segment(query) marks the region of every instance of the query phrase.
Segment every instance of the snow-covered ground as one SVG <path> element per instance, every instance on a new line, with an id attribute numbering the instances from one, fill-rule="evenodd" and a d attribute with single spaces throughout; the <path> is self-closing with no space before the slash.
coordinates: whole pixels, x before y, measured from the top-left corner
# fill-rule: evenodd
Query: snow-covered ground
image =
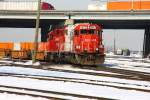
<path id="1" fill-rule="evenodd" d="M 77 73 L 67 72 L 52 71 L 48 71 L 39 69 L 26 68 L 16 67 L 18 68 L 14 67 L 10 67 L 4 66 L 6 67 L 0 67 L 0 73 L 9 73 L 27 75 L 39 76 L 52 77 L 66 78 L 75 79 L 80 79 L 90 81 L 95 81 L 96 83 L 100 82 L 100 83 L 104 82 L 104 84 L 109 84 L 105 82 L 108 82 L 112 84 L 113 82 L 113 84 L 118 83 L 115 85 L 119 85 L 126 84 L 130 87 L 130 85 L 133 87 L 132 85 L 136 85 L 134 86 L 137 87 L 150 90 L 150 82 L 144 81 L 140 81 L 130 80 L 115 78 L 113 77 L 99 76 L 84 74 Z M 1 82 L 1 78 L 0 80 Z M 3 83 L 3 80 L 2 81 Z"/>
<path id="2" fill-rule="evenodd" d="M 25 95 L 20 95 L 12 94 L 4 93 L 0 93 L 0 100 L 49 100 L 47 99 L 38 97 L 34 97 Z"/>
<path id="3" fill-rule="evenodd" d="M 134 57 L 133 55 L 131 56 L 124 56 L 120 55 L 122 56 L 118 55 L 108 54 L 106 60 L 105 58 L 105 62 L 104 65 L 109 67 L 114 68 L 129 70 L 143 72 L 150 73 L 150 60 L 146 58 L 145 59 L 141 59 L 143 58 L 139 55 L 134 54 Z"/>
<path id="4" fill-rule="evenodd" d="M 19 87 L 42 90 L 50 91 L 54 92 L 70 94 L 86 96 L 101 98 L 115 99 L 128 100 L 150 100 L 150 81 L 148 80 L 142 80 L 136 79 L 132 80 L 127 78 L 122 78 L 116 77 L 114 76 L 120 75 L 124 76 L 120 73 L 110 72 L 103 70 L 85 69 L 87 68 L 74 67 L 70 65 L 51 65 L 48 67 L 52 69 L 46 70 L 30 68 L 25 68 L 17 66 L 8 66 L 0 65 L 0 74 L 18 74 L 15 76 L 3 76 L 5 75 L 0 76 L 0 85 Z M 106 68 L 110 68 L 133 71 L 142 72 L 148 76 L 150 76 L 150 60 L 148 59 L 143 59 L 139 56 L 133 55 L 129 57 L 108 54 L 106 58 L 104 65 Z M 40 100 L 47 100 L 44 98 L 37 98 L 29 96 L 18 95 L 5 93 L 0 93 L 0 100 L 11 100 L 19 100 L 22 98 L 28 98 L 22 100 L 35 100 L 33 99 Z M 83 99 L 79 97 L 65 96 L 53 94 L 48 94 L 54 97 L 58 97 L 68 99 L 75 99 L 73 100 L 81 99 Z M 14 64 L 30 65 L 30 62 L 14 62 L 16 63 Z M 38 79 L 38 77 L 47 79 L 49 80 L 39 79 Z M 3 90 L 5 88 L 0 87 L 0 90 Z M 23 76 L 25 77 L 17 77 L 17 75 Z M 20 90 L 26 92 L 28 92 L 25 90 Z M 10 61 L 9 63 L 15 63 Z M 93 74 L 87 74 L 89 73 L 95 73 Z M 106 76 L 102 75 L 106 73 Z M 15 98 L 19 98 L 20 99 L 15 99 Z"/>
<path id="5" fill-rule="evenodd" d="M 7 77 L 1 77 L 0 82 L 1 85 L 12 86 L 12 85 L 17 87 L 21 87 L 35 89 L 43 90 L 54 91 L 64 93 L 68 93 L 80 95 L 99 97 L 103 97 L 107 98 L 127 100 L 132 99 L 141 100 L 146 99 L 144 100 L 149 100 L 150 96 L 150 93 L 144 92 L 143 91 L 129 90 L 121 89 L 112 87 L 104 86 L 95 85 L 80 83 L 69 82 L 59 81 L 48 81 L 40 80 L 25 78 Z"/>
<path id="6" fill-rule="evenodd" d="M 5 76 L 1 76 L 0 79 L 0 85 L 12 86 L 28 88 L 44 90 L 55 91 L 63 93 L 69 93 L 88 96 L 100 97 L 116 99 L 125 99 L 127 100 L 132 99 L 136 99 L 140 100 L 143 99 L 148 100 L 150 96 L 150 93 L 141 91 L 134 90 L 137 89 L 150 90 L 150 82 L 148 81 L 129 80 L 125 79 L 121 79 L 113 77 L 99 76 L 83 74 L 69 72 L 49 71 L 38 69 L 26 68 L 16 67 L 2 66 L 4 67 L 0 67 L 0 73 L 9 73 L 31 75 L 37 76 L 37 75 L 49 77 L 71 78 L 72 78 L 83 80 L 85 81 L 83 82 L 91 83 L 93 83 L 92 84 L 78 83 L 79 81 L 76 83 L 72 82 L 56 81 L 50 81 L 34 79 L 24 78 L 13 77 Z M 133 90 L 114 88 L 117 87 L 131 88 Z M 98 84 L 99 85 L 91 85 L 93 84 Z M 108 87 L 111 86 L 115 86 L 113 87 Z M 107 85 L 108 85 L 108 86 L 104 86 Z"/>
<path id="7" fill-rule="evenodd" d="M 0 63 L 6 64 L 13 64 L 24 65 L 28 65 L 39 66 L 40 64 L 40 62 L 38 62 L 32 63 L 32 60 L 29 60 L 25 62 L 21 62 L 17 61 L 13 62 L 14 61 L 9 61 L 6 59 L 2 59 L 4 60 L 0 60 Z M 0 64 L 1 65 L 3 64 Z"/>

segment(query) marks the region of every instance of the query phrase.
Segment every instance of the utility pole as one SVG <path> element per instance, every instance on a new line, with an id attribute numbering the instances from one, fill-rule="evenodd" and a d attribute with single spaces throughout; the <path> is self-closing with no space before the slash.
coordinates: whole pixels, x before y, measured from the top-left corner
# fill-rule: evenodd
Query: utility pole
<path id="1" fill-rule="evenodd" d="M 114 45 L 113 50 L 114 48 L 114 54 L 116 54 L 116 35 L 115 37 L 116 33 L 116 30 L 114 30 Z"/>
<path id="2" fill-rule="evenodd" d="M 35 63 L 36 62 L 36 58 L 38 46 L 38 38 L 39 30 L 40 16 L 41 4 L 41 0 L 38 0 L 38 5 L 37 12 L 36 25 L 35 35 L 34 42 L 34 48 L 32 56 L 32 63 Z"/>

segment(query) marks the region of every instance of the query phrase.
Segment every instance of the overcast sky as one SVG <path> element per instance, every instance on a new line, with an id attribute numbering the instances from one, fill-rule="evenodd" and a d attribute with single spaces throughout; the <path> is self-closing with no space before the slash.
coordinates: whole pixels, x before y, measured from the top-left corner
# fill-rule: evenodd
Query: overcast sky
<path id="1" fill-rule="evenodd" d="M 67 10 L 65 9 L 69 10 L 73 10 L 71 9 L 76 10 L 86 10 L 88 6 L 88 4 L 90 4 L 92 0 L 42 0 L 48 2 L 55 6 L 56 9 L 61 10 Z"/>
<path id="2" fill-rule="evenodd" d="M 113 44 L 114 34 L 115 32 L 116 44 L 117 48 L 128 48 L 132 50 L 142 50 L 143 48 L 143 44 L 144 30 L 114 30 L 110 29 L 112 30 L 104 30 L 103 34 L 104 38 L 104 43 L 106 48 L 109 47 L 113 47 Z M 0 41 L 8 41 L 19 42 L 24 41 L 33 41 L 35 31 L 33 30 L 35 29 L 18 29 L 4 28 L 0 28 Z M 91 3 L 91 0 L 42 0 L 51 3 L 56 9 L 61 10 L 87 10 L 87 5 Z"/>

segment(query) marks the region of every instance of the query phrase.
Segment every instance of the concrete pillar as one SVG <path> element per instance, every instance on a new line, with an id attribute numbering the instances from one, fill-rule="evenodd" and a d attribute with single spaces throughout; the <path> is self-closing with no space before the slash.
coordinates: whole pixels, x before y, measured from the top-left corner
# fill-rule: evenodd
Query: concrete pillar
<path id="1" fill-rule="evenodd" d="M 51 29 L 51 25 L 45 25 L 41 27 L 41 42 L 46 42 L 47 41 L 48 33 L 49 33 Z"/>
<path id="2" fill-rule="evenodd" d="M 64 23 L 66 22 L 62 21 L 58 22 L 60 21 L 56 22 L 58 23 L 54 23 L 48 24 L 50 23 L 43 23 L 45 24 L 41 26 L 41 42 L 46 42 L 47 40 L 48 34 L 50 31 L 56 29 L 54 28 L 58 28 L 64 26 Z"/>
<path id="3" fill-rule="evenodd" d="M 146 58 L 148 56 L 150 56 L 150 26 L 149 26 L 145 28 L 144 40 L 143 45 L 143 57 Z"/>

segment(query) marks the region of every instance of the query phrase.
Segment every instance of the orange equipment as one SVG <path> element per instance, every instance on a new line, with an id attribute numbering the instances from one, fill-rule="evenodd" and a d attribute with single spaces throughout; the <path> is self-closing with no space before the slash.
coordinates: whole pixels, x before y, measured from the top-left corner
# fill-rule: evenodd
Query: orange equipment
<path id="1" fill-rule="evenodd" d="M 150 1 L 143 1 L 145 0 L 141 1 L 143 0 L 137 1 L 132 0 L 128 1 L 112 1 L 111 3 L 111 1 L 107 3 L 107 9 L 110 10 L 150 10 Z"/>
<path id="2" fill-rule="evenodd" d="M 13 50 L 13 45 L 15 45 L 11 42 L 0 42 L 0 58 L 3 58 L 8 56 L 11 55 L 11 50 Z"/>

